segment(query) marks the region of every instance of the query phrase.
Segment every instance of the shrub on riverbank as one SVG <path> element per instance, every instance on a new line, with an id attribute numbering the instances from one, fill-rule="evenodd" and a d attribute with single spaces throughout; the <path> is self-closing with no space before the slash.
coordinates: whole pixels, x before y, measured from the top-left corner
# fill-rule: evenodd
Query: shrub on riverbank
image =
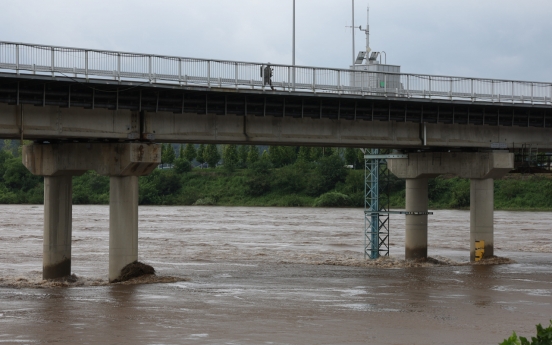
<path id="1" fill-rule="evenodd" d="M 313 206 L 316 207 L 344 207 L 351 206 L 351 201 L 348 195 L 336 192 L 329 192 L 322 195 L 316 199 Z"/>
<path id="2" fill-rule="evenodd" d="M 552 319 L 550 322 L 550 326 L 544 329 L 541 324 L 536 325 L 537 333 L 536 337 L 531 337 L 531 343 L 527 338 L 523 337 L 518 337 L 515 331 L 509 338 L 504 340 L 500 345 L 552 345 Z"/>

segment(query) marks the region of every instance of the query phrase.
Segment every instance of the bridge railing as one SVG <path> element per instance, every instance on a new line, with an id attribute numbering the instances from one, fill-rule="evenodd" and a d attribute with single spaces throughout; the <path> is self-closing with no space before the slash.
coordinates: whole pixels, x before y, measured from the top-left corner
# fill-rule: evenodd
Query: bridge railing
<path id="1" fill-rule="evenodd" d="M 244 88 L 263 89 L 270 88 L 265 84 L 264 71 L 267 64 L 246 62 L 200 59 L 109 51 L 6 42 L 0 42 L 0 70 L 17 73 L 58 76 L 77 78 L 111 79 L 119 81 L 133 81 L 147 83 L 156 83 L 242 89 Z M 282 65 L 272 65 L 272 85 L 278 90 L 391 97 L 422 98 L 512 103 L 552 104 L 552 84 L 548 83 L 414 74 L 362 71 L 343 69 Z"/>

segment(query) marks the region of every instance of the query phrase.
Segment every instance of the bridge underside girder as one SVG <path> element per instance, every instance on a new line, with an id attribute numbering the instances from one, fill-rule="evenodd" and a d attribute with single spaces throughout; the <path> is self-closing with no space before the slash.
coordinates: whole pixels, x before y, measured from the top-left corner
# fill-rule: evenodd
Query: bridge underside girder
<path id="1" fill-rule="evenodd" d="M 97 139 L 122 140 L 150 139 L 173 142 L 224 142 L 293 145 L 325 145 L 391 147 L 403 148 L 444 147 L 489 148 L 491 143 L 504 143 L 511 148 L 518 144 L 529 144 L 544 148 L 552 148 L 552 143 L 547 129 L 552 127 L 552 111 L 551 107 L 526 104 L 498 105 L 455 101 L 342 95 L 241 89 L 235 90 L 211 88 L 149 85 L 149 83 L 121 83 L 110 80 L 85 81 L 71 78 L 19 77 L 0 75 L 0 135 L 5 138 L 19 138 L 22 131 L 24 138 L 36 140 L 44 139 L 91 140 Z"/>

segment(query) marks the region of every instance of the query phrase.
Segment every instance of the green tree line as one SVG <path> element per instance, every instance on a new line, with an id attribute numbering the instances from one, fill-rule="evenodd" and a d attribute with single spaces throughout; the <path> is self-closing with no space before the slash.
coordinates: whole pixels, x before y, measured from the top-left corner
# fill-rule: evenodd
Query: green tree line
<path id="1" fill-rule="evenodd" d="M 237 145 L 191 144 L 179 145 L 162 144 L 162 165 L 148 176 L 140 177 L 139 204 L 158 205 L 190 205 L 287 206 L 364 207 L 364 159 L 360 150 L 349 148 Z M 43 202 L 43 177 L 31 175 L 21 162 L 19 142 L 0 141 L 0 203 L 38 204 Z M 511 175 L 504 179 L 495 181 L 495 209 L 546 210 L 552 209 L 552 179 L 545 176 L 526 175 L 522 176 Z M 429 192 L 430 208 L 469 208 L 470 198 L 470 181 L 465 179 L 444 177 L 429 179 Z M 80 176 L 73 177 L 73 203 L 78 204 L 107 204 L 109 200 L 109 178 L 90 171 Z M 405 182 L 391 175 L 389 182 L 389 201 L 392 208 L 403 208 L 405 200 Z"/>

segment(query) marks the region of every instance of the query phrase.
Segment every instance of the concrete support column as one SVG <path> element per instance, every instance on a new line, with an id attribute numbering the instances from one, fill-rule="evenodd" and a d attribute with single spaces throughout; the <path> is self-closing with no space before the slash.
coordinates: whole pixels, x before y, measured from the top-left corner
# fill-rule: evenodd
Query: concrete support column
<path id="1" fill-rule="evenodd" d="M 71 177 L 82 174 L 89 170 L 94 170 L 101 175 L 110 176 L 110 238 L 109 281 L 119 278 L 121 269 L 138 258 L 138 177 L 150 174 L 160 162 L 161 148 L 160 144 L 140 143 L 76 143 L 40 144 L 24 145 L 22 157 L 23 163 L 32 174 L 45 176 L 44 262 L 43 275 L 45 279 L 60 277 L 71 274 L 71 250 L 72 190 Z"/>
<path id="2" fill-rule="evenodd" d="M 475 261 L 475 241 L 484 240 L 485 244 L 483 257 L 490 257 L 494 255 L 493 244 L 493 213 L 494 207 L 493 180 L 502 177 L 514 168 L 514 154 L 506 151 L 491 151 L 489 152 L 431 152 L 409 153 L 407 159 L 388 159 L 388 169 L 398 177 L 407 179 L 406 202 L 406 211 L 427 211 L 427 184 L 425 185 L 424 200 L 415 200 L 415 196 L 422 198 L 422 193 L 408 190 L 415 187 L 416 181 L 412 179 L 434 177 L 442 174 L 453 174 L 463 178 L 471 179 L 470 202 L 470 249 L 470 259 Z M 420 248 L 425 244 L 425 255 L 427 255 L 427 229 L 424 237 L 421 230 L 415 233 L 414 227 L 421 229 L 427 225 L 427 217 L 417 216 L 407 216 L 406 227 L 406 257 L 415 258 L 423 256 L 421 248 L 415 255 L 412 249 Z"/>
<path id="3" fill-rule="evenodd" d="M 44 228 L 43 251 L 43 279 L 52 279 L 64 277 L 71 274 L 71 250 L 72 228 L 72 176 L 44 176 Z"/>
<path id="4" fill-rule="evenodd" d="M 109 282 L 119 278 L 122 268 L 138 259 L 138 176 L 110 176 L 110 212 L 109 227 L 110 231 L 109 236 Z"/>
<path id="5" fill-rule="evenodd" d="M 491 177 L 487 179 L 470 179 L 470 260 L 475 261 L 475 241 L 483 240 L 485 242 L 483 258 L 493 257 L 494 253 L 493 245 L 494 233 L 494 181 Z"/>
<path id="6" fill-rule="evenodd" d="M 424 215 L 406 215 L 405 232 L 405 259 L 410 260 L 422 258 L 427 258 L 428 234 L 428 217 L 425 213 Z M 427 178 L 416 178 L 414 179 L 406 179 L 406 212 L 428 212 L 428 182 Z"/>

